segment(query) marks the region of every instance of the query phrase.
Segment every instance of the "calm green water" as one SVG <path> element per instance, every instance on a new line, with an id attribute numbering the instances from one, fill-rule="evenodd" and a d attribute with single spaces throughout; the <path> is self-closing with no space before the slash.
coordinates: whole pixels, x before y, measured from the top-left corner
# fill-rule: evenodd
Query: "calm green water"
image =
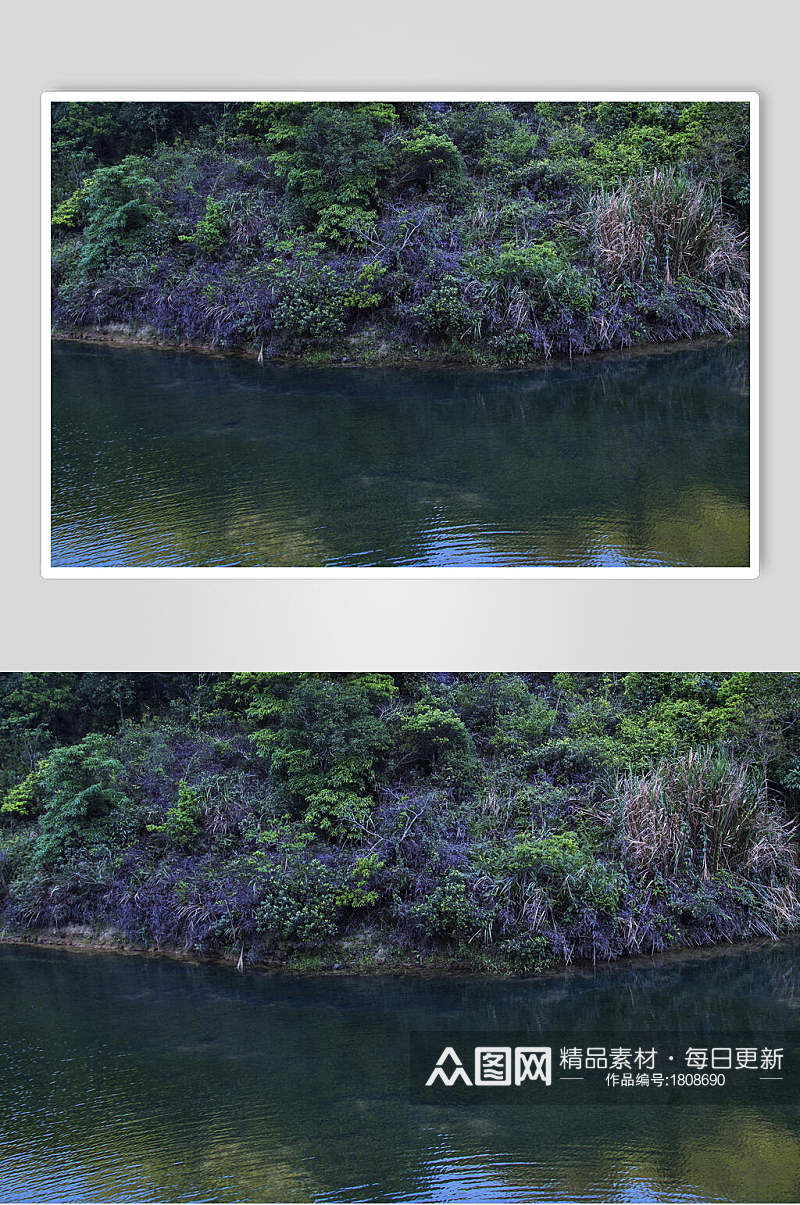
<path id="1" fill-rule="evenodd" d="M 588 1030 L 659 1035 L 680 1026 L 697 1041 L 710 1032 L 740 1034 L 797 1026 L 800 1001 L 799 943 L 530 980 L 274 977 L 119 956 L 0 947 L 0 1200 L 505 1200 L 544 1199 L 797 1201 L 800 1197 L 800 1118 L 796 1074 L 787 1087 L 750 1078 L 749 1087 L 706 1093 L 675 1103 L 599 1104 L 576 1082 L 571 1103 L 550 1104 L 547 1088 L 537 1086 L 527 1099 L 484 1095 L 474 1106 L 413 1104 L 408 1084 L 408 1034 L 415 1030 L 539 1033 L 554 1028 L 579 1036 Z"/>
<path id="2" fill-rule="evenodd" d="M 52 563 L 57 566 L 744 566 L 749 561 L 749 408 L 747 344 L 738 342 L 626 355 L 520 372 L 330 369 L 272 366 L 169 352 L 57 343 L 53 350 Z"/>

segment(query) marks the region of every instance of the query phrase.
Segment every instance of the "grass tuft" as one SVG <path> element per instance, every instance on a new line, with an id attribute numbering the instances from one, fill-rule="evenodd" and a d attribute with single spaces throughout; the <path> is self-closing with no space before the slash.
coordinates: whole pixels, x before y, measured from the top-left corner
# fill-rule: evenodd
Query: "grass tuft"
<path id="1" fill-rule="evenodd" d="M 741 288 L 747 277 L 746 240 L 725 223 L 719 202 L 709 187 L 674 168 L 662 168 L 612 189 L 601 189 L 592 200 L 588 215 L 599 266 L 606 278 L 619 284 L 660 277 L 668 284 L 684 275 Z"/>
<path id="2" fill-rule="evenodd" d="M 793 828 L 768 797 L 764 774 L 716 749 L 700 747 L 676 759 L 662 759 L 641 774 L 630 770 L 615 781 L 614 797 L 626 860 L 647 877 L 658 871 L 670 878 L 693 866 L 706 880 L 726 870 L 762 881 L 793 881 L 799 876 Z"/>

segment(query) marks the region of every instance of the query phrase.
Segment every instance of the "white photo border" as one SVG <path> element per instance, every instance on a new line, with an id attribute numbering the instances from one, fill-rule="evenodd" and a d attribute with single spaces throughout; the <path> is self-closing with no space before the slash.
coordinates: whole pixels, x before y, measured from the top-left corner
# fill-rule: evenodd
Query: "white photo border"
<path id="1" fill-rule="evenodd" d="M 379 91 L 99 91 L 69 91 L 42 92 L 41 203 L 41 577 L 48 579 L 86 578 L 107 579 L 304 579 L 520 579 L 753 579 L 759 576 L 759 160 L 759 94 L 754 91 L 547 91 L 477 92 Z M 322 567 L 53 567 L 51 543 L 51 313 L 50 257 L 51 109 L 54 102 L 114 102 L 393 101 L 494 102 L 711 101 L 748 103 L 750 107 L 750 480 L 749 566 L 743 567 L 571 567 L 567 566 L 347 568 L 338 566 Z"/>

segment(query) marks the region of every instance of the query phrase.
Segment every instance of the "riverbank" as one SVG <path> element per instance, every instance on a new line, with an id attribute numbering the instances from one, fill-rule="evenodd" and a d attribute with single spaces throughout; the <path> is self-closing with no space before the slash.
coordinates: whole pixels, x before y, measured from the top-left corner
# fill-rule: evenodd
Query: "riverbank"
<path id="1" fill-rule="evenodd" d="M 410 975 L 484 973 L 510 977 L 516 972 L 507 968 L 472 965 L 465 960 L 441 954 L 408 952 L 405 956 L 394 952 L 390 953 L 378 942 L 365 935 L 349 940 L 328 954 L 289 954 L 281 958 L 261 958 L 255 961 L 245 960 L 243 950 L 220 950 L 202 953 L 170 944 L 157 946 L 133 942 L 122 932 L 108 927 L 96 930 L 84 925 L 68 925 L 61 928 L 32 929 L 16 931 L 0 929 L 0 945 L 40 946 L 88 953 L 101 952 L 149 958 L 160 958 L 196 964 L 224 965 L 237 970 L 256 970 L 266 973 L 284 973 L 294 975 L 327 973 L 347 975 L 406 974 Z"/>
<path id="2" fill-rule="evenodd" d="M 584 351 L 571 357 L 560 353 L 532 358 L 529 362 L 510 365 L 499 357 L 493 357 L 480 349 L 467 347 L 445 351 L 432 348 L 404 349 L 385 340 L 371 341 L 355 340 L 338 349 L 321 349 L 292 352 L 286 351 L 259 359 L 260 345 L 230 348 L 162 336 L 153 327 L 113 324 L 103 327 L 53 329 L 50 336 L 53 343 L 82 343 L 99 346 L 185 352 L 221 359 L 239 359 L 258 364 L 294 365 L 305 367 L 365 368 L 369 367 L 449 369 L 470 368 L 491 371 L 521 371 L 586 362 L 612 362 L 628 357 L 647 356 L 714 346 L 749 336 L 749 327 L 745 326 L 731 334 L 715 334 L 704 337 L 671 338 L 658 341 L 647 341 L 620 348 Z"/>
<path id="3" fill-rule="evenodd" d="M 698 946 L 683 946 L 621 957 L 598 964 L 588 959 L 527 970 L 482 957 L 470 961 L 440 953 L 408 951 L 405 956 L 387 950 L 378 942 L 356 938 L 326 956 L 318 955 L 247 961 L 234 950 L 203 954 L 172 945 L 152 946 L 132 942 L 120 931 L 107 928 L 94 930 L 88 926 L 68 925 L 63 927 L 15 932 L 0 928 L 0 945 L 68 950 L 79 954 L 110 953 L 133 958 L 160 959 L 196 965 L 224 966 L 232 970 L 301 977 L 306 975 L 423 977 L 434 976 L 474 976 L 487 979 L 547 978 L 572 973 L 580 975 L 588 971 L 660 966 L 712 960 L 733 954 L 778 949 L 797 940 L 799 928 L 779 939 L 744 940 Z"/>

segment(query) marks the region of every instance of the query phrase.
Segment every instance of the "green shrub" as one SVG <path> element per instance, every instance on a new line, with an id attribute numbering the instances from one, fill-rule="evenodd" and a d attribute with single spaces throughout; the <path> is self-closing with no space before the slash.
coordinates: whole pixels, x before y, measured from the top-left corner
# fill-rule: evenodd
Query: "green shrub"
<path id="1" fill-rule="evenodd" d="M 359 310 L 377 308 L 384 300 L 382 290 L 383 278 L 388 270 L 378 262 L 372 262 L 364 265 L 359 272 L 351 289 L 346 292 L 343 298 L 344 304 L 353 309 Z"/>
<path id="2" fill-rule="evenodd" d="M 389 747 L 389 732 L 377 712 L 392 685 L 376 675 L 374 681 L 343 678 L 310 677 L 300 682 L 287 699 L 281 711 L 280 726 L 271 745 L 271 776 L 274 783 L 283 792 L 293 811 L 303 814 L 304 822 L 316 830 L 334 836 L 352 836 L 362 829 L 373 806 L 376 762 Z"/>
<path id="3" fill-rule="evenodd" d="M 335 897 L 337 907 L 355 910 L 375 906 L 379 897 L 378 885 L 380 873 L 386 864 L 373 853 L 357 859 L 348 870 L 346 881 L 339 889 Z"/>
<path id="4" fill-rule="evenodd" d="M 527 246 L 505 243 L 496 257 L 484 259 L 478 268 L 489 285 L 496 302 L 502 306 L 513 329 L 517 330 L 539 319 L 556 316 L 563 309 L 587 315 L 594 302 L 597 289 L 596 281 L 580 268 L 571 264 L 564 248 L 550 240 Z"/>
<path id="5" fill-rule="evenodd" d="M 540 696 L 532 692 L 521 676 L 512 674 L 491 674 L 479 674 L 461 681 L 452 693 L 454 703 L 471 732 L 479 741 L 482 749 L 485 740 L 489 753 L 507 758 L 516 755 L 520 758 L 544 740 L 551 729 L 555 718 L 555 713 Z"/>
<path id="6" fill-rule="evenodd" d="M 273 947 L 286 944 L 299 950 L 310 952 L 324 949 L 336 936 L 338 925 L 337 889 L 333 877 L 324 864 L 315 859 L 307 859 L 299 855 L 285 858 L 282 867 L 271 868 L 261 876 L 257 887 L 264 897 L 256 910 L 255 917 L 257 930 Z"/>
<path id="7" fill-rule="evenodd" d="M 474 749 L 472 740 L 463 722 L 456 712 L 448 708 L 443 708 L 430 701 L 418 701 L 411 711 L 400 716 L 397 727 L 401 761 L 432 771 L 441 764 L 471 766 L 474 760 Z"/>
<path id="8" fill-rule="evenodd" d="M 498 948 L 503 960 L 508 962 L 516 970 L 534 974 L 540 973 L 552 966 L 556 960 L 547 936 L 543 933 L 523 931 L 499 941 Z"/>
<path id="9" fill-rule="evenodd" d="M 86 221 L 87 213 L 87 197 L 89 189 L 89 181 L 85 180 L 71 195 L 54 207 L 51 219 L 51 225 L 54 230 L 63 231 L 74 231 L 82 229 Z"/>
<path id="10" fill-rule="evenodd" d="M 613 768 L 631 767 L 642 768 L 657 759 L 716 739 L 724 725 L 724 717 L 698 700 L 666 698 L 659 701 L 652 710 L 640 715 L 624 715 L 620 719 L 613 737 L 606 741 L 606 763 Z"/>
<path id="11" fill-rule="evenodd" d="M 39 822 L 39 833 L 34 852 L 34 862 L 40 866 L 52 866 L 62 862 L 75 847 L 102 834 L 104 821 L 115 808 L 129 801 L 121 788 L 123 765 L 111 754 L 111 739 L 97 734 L 90 734 L 77 744 L 52 750 L 42 768 L 41 787 L 44 806 Z"/>
<path id="12" fill-rule="evenodd" d="M 316 235 L 328 243 L 344 248 L 351 248 L 365 245 L 369 234 L 375 225 L 377 217 L 376 211 L 357 204 L 342 203 L 338 201 L 320 208 L 315 229 Z"/>
<path id="13" fill-rule="evenodd" d="M 201 830 L 202 805 L 198 797 L 197 791 L 188 785 L 183 779 L 178 782 L 178 796 L 176 805 L 167 809 L 165 821 L 160 824 L 150 824 L 146 826 L 148 832 L 164 834 L 169 844 L 180 849 L 185 848 L 195 841 Z"/>
<path id="14" fill-rule="evenodd" d="M 598 187 L 602 180 L 602 169 L 584 156 L 570 152 L 567 145 L 563 151 L 557 150 L 555 154 L 550 150 L 547 157 L 536 161 L 535 168 L 537 191 L 552 198 L 566 193 L 570 200 L 570 208 L 574 209 Z"/>
<path id="15" fill-rule="evenodd" d="M 525 174 L 519 169 L 532 168 L 538 143 L 538 135 L 518 124 L 515 129 L 496 138 L 489 144 L 480 161 L 480 169 L 486 174 L 494 177 L 518 179 Z"/>
<path id="16" fill-rule="evenodd" d="M 608 139 L 597 138 L 592 148 L 592 160 L 596 163 L 605 184 L 621 184 L 635 177 L 684 162 L 688 156 L 690 144 L 685 134 L 654 124 L 637 124 L 622 131 L 616 138 Z"/>
<path id="17" fill-rule="evenodd" d="M 193 245 L 199 252 L 211 258 L 216 257 L 222 250 L 226 244 L 229 233 L 229 224 L 223 208 L 213 197 L 209 196 L 206 201 L 205 213 L 198 221 L 193 232 L 189 235 L 179 235 L 179 240 L 187 244 Z"/>
<path id="18" fill-rule="evenodd" d="M 378 183 L 391 170 L 392 158 L 383 137 L 397 122 L 397 114 L 393 105 L 380 102 L 333 103 L 257 102 L 240 110 L 239 121 L 243 129 L 267 146 L 271 163 L 279 176 L 285 180 L 288 191 L 298 197 L 306 221 L 324 239 L 335 244 L 350 245 L 360 228 L 372 226 Z"/>
<path id="19" fill-rule="evenodd" d="M 412 906 L 410 916 L 413 924 L 423 938 L 458 942 L 466 940 L 481 932 L 485 925 L 485 914 L 462 873 L 454 869 L 448 869 L 434 888 Z"/>
<path id="20" fill-rule="evenodd" d="M 84 199 L 88 215 L 84 230 L 84 245 L 79 262 L 81 270 L 86 273 L 102 270 L 114 256 L 150 247 L 164 216 L 156 201 L 158 182 L 149 172 L 148 161 L 136 156 L 128 156 L 120 164 L 97 169 L 85 184 Z"/>
<path id="21" fill-rule="evenodd" d="M 272 316 L 276 330 L 293 340 L 317 339 L 326 342 L 343 334 L 348 311 L 344 283 L 330 267 L 308 259 L 304 259 L 301 272 L 296 266 L 276 259 L 269 266 L 269 279 L 274 291 L 275 298 Z"/>
<path id="22" fill-rule="evenodd" d="M 570 916 L 588 909 L 615 915 L 621 903 L 625 888 L 625 881 L 616 868 L 599 860 L 580 840 L 575 830 L 541 837 L 518 836 L 512 846 L 494 850 L 489 862 L 494 877 L 501 882 L 505 879 L 505 891 L 517 898 L 524 897 L 527 887 L 532 884 L 543 891 L 552 909 Z"/>
<path id="23" fill-rule="evenodd" d="M 37 834 L 36 830 L 31 826 L 20 827 L 13 831 L 0 832 L 0 900 L 3 888 L 12 888 L 15 881 L 24 881 L 33 863 Z"/>
<path id="24" fill-rule="evenodd" d="M 397 150 L 398 166 L 401 176 L 400 185 L 416 182 L 425 184 L 451 177 L 458 177 L 464 172 L 464 166 L 460 153 L 451 138 L 424 127 L 418 127 L 410 137 L 399 143 Z"/>
<path id="25" fill-rule="evenodd" d="M 459 337 L 470 328 L 473 318 L 464 296 L 464 283 L 451 275 L 445 275 L 423 299 L 410 307 L 410 314 L 424 333 L 438 337 L 447 336 Z"/>
<path id="26" fill-rule="evenodd" d="M 33 816 L 39 811 L 42 803 L 43 776 L 48 764 L 44 760 L 40 765 L 7 791 L 0 807 L 0 814 L 16 819 Z"/>
<path id="27" fill-rule="evenodd" d="M 551 730 L 555 714 L 542 700 L 532 696 L 526 708 L 518 714 L 502 718 L 494 727 L 489 746 L 490 751 L 497 755 L 507 756 L 513 753 L 523 756 L 526 751 L 539 747 Z"/>

